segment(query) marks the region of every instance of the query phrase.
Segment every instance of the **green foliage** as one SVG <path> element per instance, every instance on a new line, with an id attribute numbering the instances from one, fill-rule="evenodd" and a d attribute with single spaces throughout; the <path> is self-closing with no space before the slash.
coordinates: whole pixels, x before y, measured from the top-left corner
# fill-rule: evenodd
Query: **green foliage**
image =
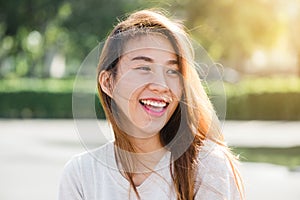
<path id="1" fill-rule="evenodd" d="M 237 84 L 225 84 L 227 99 L 227 119 L 254 120 L 300 120 L 300 107 L 299 103 L 300 97 L 300 79 L 295 77 L 291 77 L 289 78 L 248 78 Z"/>
<path id="2" fill-rule="evenodd" d="M 198 40 L 215 60 L 221 60 L 224 65 L 240 68 L 243 63 L 256 48 L 267 48 L 272 46 L 282 32 L 286 31 L 283 26 L 282 15 L 278 12 L 278 5 L 271 1 L 254 0 L 250 1 L 215 0 L 172 0 L 162 1 L 154 0 L 150 1 L 134 0 L 87 0 L 83 1 L 65 0 L 45 0 L 41 1 L 33 0 L 17 0 L 13 1 L 0 1 L 0 77 L 49 77 L 51 65 L 54 58 L 59 55 L 65 58 L 66 71 L 64 77 L 71 76 L 75 74 L 80 64 L 85 57 L 97 44 L 103 40 L 113 25 L 117 23 L 117 18 L 121 19 L 128 13 L 138 9 L 153 7 L 164 7 L 172 14 L 185 20 L 185 25 L 191 30 L 191 34 Z"/>
<path id="3" fill-rule="evenodd" d="M 300 166 L 300 146 L 295 146 L 297 147 L 278 148 L 274 147 L 234 147 L 232 148 L 235 153 L 236 154 L 240 156 L 240 160 L 242 161 L 251 162 L 264 162 L 269 163 L 286 166 L 292 169 L 297 167 Z"/>
<path id="4" fill-rule="evenodd" d="M 64 1 L 56 0 L 31 1 L 27 0 L 22 1 L 18 0 L 14 1 L 0 1 L 0 78 L 27 77 L 50 77 L 54 59 L 59 56 L 64 59 L 65 70 L 64 77 L 75 75 L 80 64 L 88 53 L 104 39 L 108 32 L 116 22 L 118 17 L 122 17 L 127 13 L 137 9 L 150 7 L 158 4 L 152 1 L 126 0 L 87 0 L 83 1 L 65 0 Z"/>
<path id="5" fill-rule="evenodd" d="M 252 1 L 224 0 L 187 0 L 183 1 L 175 1 L 172 7 L 176 10 L 184 9 L 185 13 L 185 18 L 186 26 L 191 29 L 191 33 L 204 47 L 215 60 L 221 60 L 223 64 L 240 69 L 242 64 L 252 53 L 256 48 L 263 48 L 267 49 L 273 46 L 277 40 L 283 28 L 281 17 L 277 11 L 276 4 L 272 1 L 250 0 Z"/>
<path id="6" fill-rule="evenodd" d="M 72 112 L 70 112 L 72 108 L 72 99 L 71 93 L 62 93 L 56 94 L 45 92 L 19 92 L 15 93 L 0 93 L 1 102 L 0 107 L 2 117 L 11 118 L 68 118 L 72 117 Z"/>
<path id="7" fill-rule="evenodd" d="M 53 92 L 31 91 L 20 91 L 10 92 L 0 92 L 0 117 L 3 118 L 32 118 L 72 118 L 72 92 L 60 91 Z M 299 101 L 300 97 L 300 93 L 264 93 L 260 94 L 252 94 L 230 97 L 227 101 L 227 108 L 226 119 L 229 120 L 300 120 L 300 106 Z M 104 118 L 104 114 L 97 98 L 96 97 L 95 104 L 97 112 L 97 116 Z M 51 89 L 55 91 L 55 87 Z"/>
<path id="8" fill-rule="evenodd" d="M 249 77 L 244 79 L 238 83 L 234 84 L 225 83 L 225 85 L 226 93 L 228 97 L 237 96 L 248 94 L 274 93 L 282 93 L 291 92 L 300 93 L 300 79 L 296 77 L 288 77 L 284 78 L 276 77 L 269 77 L 261 78 Z"/>
<path id="9" fill-rule="evenodd" d="M 283 79 L 277 78 L 271 78 L 249 79 L 244 80 L 237 84 L 225 84 L 227 99 L 226 119 L 231 120 L 300 120 L 300 79 L 296 78 Z M 0 103 L 1 107 L 0 117 L 41 117 L 45 118 L 52 117 L 72 117 L 72 95 L 74 79 L 30 79 L 24 78 L 22 79 L 6 79 L 0 80 Z M 77 80 L 81 91 L 86 91 L 94 85 L 96 89 L 96 84 L 91 80 Z M 104 117 L 104 113 L 101 110 L 100 105 L 98 100 L 96 100 L 97 112 L 98 116 Z M 23 109 L 28 110 L 28 115 L 21 115 Z M 61 109 L 61 105 L 64 105 L 65 110 Z M 54 108 L 56 105 L 58 109 Z"/>
<path id="10" fill-rule="evenodd" d="M 20 78 L 16 79 L 0 79 L 0 92 L 4 93 L 19 92 L 45 92 L 64 93 L 71 93 L 73 89 L 74 79 L 51 79 L 23 78 Z"/>
<path id="11" fill-rule="evenodd" d="M 12 92 L 0 93 L 0 117 L 3 118 L 73 118 L 72 109 L 72 92 L 39 92 L 23 91 L 21 92 Z M 104 118 L 104 114 L 99 102 L 97 95 L 95 95 L 95 112 L 98 118 Z"/>
<path id="12" fill-rule="evenodd" d="M 300 120 L 300 106 L 299 101 L 300 97 L 300 93 L 288 92 L 284 93 L 274 93 L 246 94 L 238 96 L 234 96 L 227 98 L 227 106 L 226 119 L 232 120 L 236 119 L 241 120 Z"/>
<path id="13" fill-rule="evenodd" d="M 52 1 L 48 0 L 40 1 L 27 1 L 29 0 L 22 1 L 19 0 L 15 1 L 2 1 L 0 8 L 0 23 L 1 27 L 0 40 L 0 44 L 2 43 L 4 48 L 1 48 L 0 53 L 0 77 L 38 76 L 37 77 L 48 75 L 47 69 L 44 69 L 44 65 L 47 67 L 47 63 L 45 64 L 46 58 L 46 52 L 51 48 L 47 44 L 47 42 L 43 34 L 48 23 L 54 19 L 56 19 L 56 13 L 61 2 L 57 0 Z"/>

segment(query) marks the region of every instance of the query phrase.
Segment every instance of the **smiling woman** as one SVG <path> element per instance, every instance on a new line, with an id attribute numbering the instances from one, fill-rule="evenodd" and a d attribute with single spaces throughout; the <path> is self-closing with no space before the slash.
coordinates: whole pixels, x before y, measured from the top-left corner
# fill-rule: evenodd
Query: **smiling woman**
<path id="1" fill-rule="evenodd" d="M 193 61 L 193 51 L 188 37 L 181 24 L 172 21 L 157 11 L 143 10 L 131 14 L 127 19 L 116 26 L 106 40 L 98 63 L 98 93 L 107 118 L 113 129 L 115 140 L 104 145 L 92 151 L 75 156 L 65 167 L 61 180 L 59 198 L 68 200 L 75 199 L 175 199 L 180 200 L 203 199 L 243 199 L 243 188 L 241 179 L 236 166 L 236 160 L 225 144 L 219 127 L 219 123 L 212 105 L 203 88 Z"/>
<path id="2" fill-rule="evenodd" d="M 124 114 L 119 122 L 122 130 L 132 128 L 125 133 L 139 137 L 149 137 L 149 135 L 156 135 L 157 139 L 159 138 L 159 132 L 170 118 L 177 106 L 182 94 L 182 86 L 178 69 L 177 58 L 171 43 L 164 37 L 160 35 L 152 33 L 146 35 L 131 39 L 125 44 L 123 54 L 120 58 L 118 64 L 118 73 L 110 86 L 109 82 L 112 81 L 106 77 L 110 77 L 110 71 L 102 71 L 99 75 L 99 82 L 103 91 L 113 99 L 116 105 L 114 110 L 115 118 Z M 135 126 L 127 126 L 131 124 Z"/>

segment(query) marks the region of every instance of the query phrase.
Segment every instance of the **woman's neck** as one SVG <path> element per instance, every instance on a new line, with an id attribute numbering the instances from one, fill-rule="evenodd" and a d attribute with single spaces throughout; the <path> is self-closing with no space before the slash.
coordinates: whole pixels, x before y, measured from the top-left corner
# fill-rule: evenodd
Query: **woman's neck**
<path id="1" fill-rule="evenodd" d="M 158 151 L 162 149 L 163 145 L 161 144 L 160 137 L 159 133 L 155 134 L 155 135 L 145 138 L 129 137 L 129 138 L 131 142 L 134 146 L 136 149 L 136 153 L 149 153 Z"/>
<path id="2" fill-rule="evenodd" d="M 156 134 L 152 136 L 147 138 L 141 138 L 131 137 L 130 140 L 134 146 L 135 150 L 135 157 L 138 161 L 136 167 L 137 167 L 137 171 L 141 172 L 142 171 L 146 171 L 153 170 L 157 164 L 165 154 L 167 151 L 163 146 L 160 141 L 160 134 Z"/>

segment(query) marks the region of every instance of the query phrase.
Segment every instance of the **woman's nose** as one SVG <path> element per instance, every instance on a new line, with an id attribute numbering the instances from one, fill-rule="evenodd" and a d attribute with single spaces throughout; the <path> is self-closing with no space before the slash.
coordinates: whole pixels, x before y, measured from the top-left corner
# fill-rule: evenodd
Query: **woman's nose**
<path id="1" fill-rule="evenodd" d="M 153 79 L 150 84 L 149 87 L 149 89 L 155 91 L 160 92 L 164 92 L 169 91 L 169 87 L 168 87 L 166 79 L 163 73 L 155 73 Z"/>

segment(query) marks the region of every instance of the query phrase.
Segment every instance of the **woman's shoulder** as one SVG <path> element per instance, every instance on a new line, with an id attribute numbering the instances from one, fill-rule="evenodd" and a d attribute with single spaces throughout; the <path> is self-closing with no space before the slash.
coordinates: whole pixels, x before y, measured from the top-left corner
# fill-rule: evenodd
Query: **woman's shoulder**
<path id="1" fill-rule="evenodd" d="M 84 199 L 85 191 L 90 191 L 93 187 L 92 181 L 96 177 L 101 177 L 104 173 L 105 168 L 104 167 L 107 162 L 107 157 L 111 157 L 111 153 L 113 156 L 113 143 L 108 143 L 102 146 L 95 149 L 84 152 L 73 156 L 65 165 L 60 178 L 59 195 L 59 199 Z M 86 192 L 86 195 L 90 193 Z"/>
<path id="2" fill-rule="evenodd" d="M 227 146 L 223 146 L 216 143 L 210 140 L 205 140 L 203 145 L 200 150 L 198 156 L 198 167 L 199 171 L 206 173 L 208 172 L 224 176 L 226 174 L 231 174 L 232 172 L 231 166 L 231 162 L 233 162 L 233 164 L 237 164 L 230 152 Z"/>
<path id="3" fill-rule="evenodd" d="M 199 151 L 198 160 L 197 176 L 196 181 L 198 189 L 197 196 L 201 197 L 201 199 L 240 199 L 240 198 L 237 186 L 235 182 L 235 176 L 233 170 L 236 166 L 238 164 L 235 160 L 226 146 L 223 146 L 209 140 L 207 140 Z"/>
<path id="4" fill-rule="evenodd" d="M 67 161 L 66 166 L 71 165 L 80 167 L 85 167 L 90 166 L 101 163 L 105 163 L 107 160 L 107 156 L 110 155 L 114 154 L 113 150 L 114 152 L 113 142 L 109 142 L 97 148 L 90 150 L 86 150 L 86 151 L 72 156 L 68 162 Z"/>
<path id="5" fill-rule="evenodd" d="M 211 140 L 207 139 L 208 140 L 203 141 L 203 145 L 200 148 L 200 150 L 198 156 L 198 160 L 202 162 L 208 162 L 211 160 L 223 160 L 228 150 L 227 146 L 225 146 L 218 144 L 215 142 Z"/>

